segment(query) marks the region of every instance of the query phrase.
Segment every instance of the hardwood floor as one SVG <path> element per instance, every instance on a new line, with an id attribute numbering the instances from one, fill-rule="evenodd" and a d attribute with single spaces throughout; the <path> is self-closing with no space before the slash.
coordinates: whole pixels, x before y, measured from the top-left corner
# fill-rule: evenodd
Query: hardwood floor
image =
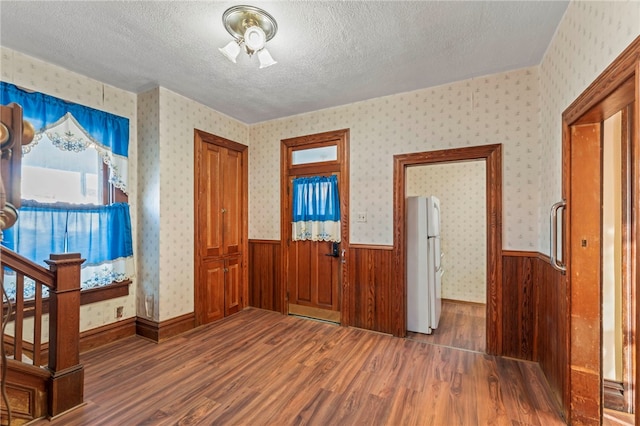
<path id="1" fill-rule="evenodd" d="M 462 302 L 450 300 L 443 300 L 441 315 L 437 329 L 433 330 L 433 334 L 426 334 L 411 332 L 406 333 L 408 338 L 414 340 L 427 343 L 480 352 L 485 352 L 486 344 L 486 305 L 482 304 Z"/>
<path id="2" fill-rule="evenodd" d="M 41 419 L 36 425 L 161 425 L 186 424 L 282 425 L 289 424 L 343 425 L 363 424 L 386 425 L 564 425 L 538 365 L 394 337 L 378 333 L 283 315 L 270 311 L 248 308 L 236 314 L 157 344 L 139 337 L 131 337 L 83 354 L 81 360 L 85 367 L 85 405 L 50 422 Z"/>

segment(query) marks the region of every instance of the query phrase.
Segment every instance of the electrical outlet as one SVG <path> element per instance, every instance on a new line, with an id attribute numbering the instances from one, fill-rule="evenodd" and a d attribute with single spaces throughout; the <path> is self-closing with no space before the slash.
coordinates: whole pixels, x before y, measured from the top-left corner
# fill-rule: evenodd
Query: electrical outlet
<path id="1" fill-rule="evenodd" d="M 116 308 L 115 317 L 116 319 L 120 319 L 123 318 L 124 312 L 124 308 L 123 306 L 119 306 Z"/>
<path id="2" fill-rule="evenodd" d="M 361 223 L 367 222 L 367 214 L 362 212 L 357 214 L 357 222 L 363 222 Z"/>

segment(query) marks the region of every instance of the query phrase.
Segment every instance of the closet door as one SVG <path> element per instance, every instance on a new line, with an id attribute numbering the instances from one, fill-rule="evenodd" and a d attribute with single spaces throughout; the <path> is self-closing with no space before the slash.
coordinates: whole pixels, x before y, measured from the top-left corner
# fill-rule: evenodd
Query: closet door
<path id="1" fill-rule="evenodd" d="M 244 260 L 247 242 L 247 195 L 246 146 L 203 132 L 195 130 L 195 216 L 194 220 L 195 258 L 194 308 L 197 325 L 205 324 L 237 312 L 246 306 L 248 296 L 246 264 Z"/>
<path id="2" fill-rule="evenodd" d="M 201 323 L 208 323 L 225 317 L 225 264 L 224 260 L 215 259 L 202 262 L 200 277 L 202 284 L 202 297 L 196 300 L 196 304 L 200 304 L 201 318 Z"/>
<path id="3" fill-rule="evenodd" d="M 225 302 L 224 306 L 225 312 L 225 316 L 227 316 L 237 312 L 241 309 L 241 294 L 242 272 L 242 260 L 241 256 L 235 256 L 237 257 L 230 258 L 225 261 Z"/>
<path id="4" fill-rule="evenodd" d="M 236 151 L 225 149 L 221 149 L 223 175 L 220 183 L 221 185 L 222 201 L 221 205 L 222 221 L 223 254 L 235 254 L 241 252 L 242 236 L 242 219 L 243 215 L 242 206 L 242 195 L 243 179 L 242 172 L 243 168 L 242 155 Z"/>
<path id="5" fill-rule="evenodd" d="M 199 240 L 201 259 L 222 256 L 225 252 L 223 237 L 223 224 L 224 214 L 222 210 L 222 189 L 221 180 L 223 168 L 222 160 L 226 158 L 226 149 L 210 143 L 201 143 L 200 171 L 197 177 L 198 181 L 197 207 L 198 205 L 197 219 L 200 224 L 200 232 L 196 232 L 197 240 Z"/>

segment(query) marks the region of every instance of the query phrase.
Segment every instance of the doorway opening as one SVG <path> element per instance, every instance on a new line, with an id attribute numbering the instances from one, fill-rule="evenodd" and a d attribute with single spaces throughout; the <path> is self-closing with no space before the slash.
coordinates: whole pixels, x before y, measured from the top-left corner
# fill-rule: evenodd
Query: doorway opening
<path id="1" fill-rule="evenodd" d="M 440 257 L 440 268 L 441 280 L 434 283 L 441 285 L 436 290 L 435 305 L 441 299 L 441 313 L 438 327 L 429 334 L 412 331 L 417 329 L 408 327 L 407 337 L 416 340 L 439 345 L 480 352 L 485 352 L 486 336 L 486 264 L 486 164 L 485 160 L 470 161 L 411 166 L 407 168 L 405 197 L 423 197 L 434 196 L 438 198 L 441 213 L 439 239 L 440 254 L 434 254 Z M 417 303 L 415 307 L 425 313 L 434 308 L 427 303 Z M 410 316 L 411 296 L 407 301 Z M 408 249 L 412 236 L 408 235 Z M 409 278 L 408 286 L 412 285 Z"/>
<path id="2" fill-rule="evenodd" d="M 638 138 L 638 105 L 640 38 L 638 38 L 563 112 L 563 198 L 567 204 L 565 212 L 563 257 L 566 261 L 566 284 L 568 295 L 567 335 L 568 361 L 566 365 L 563 404 L 567 420 L 573 423 L 602 423 L 608 402 L 605 375 L 609 369 L 604 361 L 603 342 L 609 338 L 603 310 L 604 287 L 609 285 L 605 265 L 609 250 L 618 251 L 620 292 L 621 364 L 620 405 L 623 410 L 635 414 L 635 424 L 639 423 L 640 413 L 637 409 L 640 395 L 635 389 L 640 373 L 636 366 L 635 331 L 638 327 L 637 304 L 638 256 L 637 245 L 638 225 L 640 221 L 639 203 L 640 161 Z M 606 235 L 605 204 L 603 148 L 608 120 L 620 113 L 620 148 L 619 152 L 620 170 L 612 172 L 619 175 L 619 199 L 614 203 L 619 209 L 619 249 L 614 249 L 615 241 L 604 242 Z"/>
<path id="3" fill-rule="evenodd" d="M 502 240 L 502 157 L 500 144 L 398 155 L 394 156 L 394 225 L 395 229 L 394 248 L 396 255 L 396 269 L 398 278 L 393 289 L 392 303 L 398 315 L 394 317 L 393 331 L 396 336 L 405 336 L 407 331 L 406 326 L 406 229 L 405 224 L 408 169 L 415 166 L 479 161 L 484 161 L 485 198 L 486 260 L 486 291 L 485 322 L 486 338 L 484 349 L 488 354 L 499 354 L 502 348 L 501 336 L 502 316 L 501 310 L 502 286 L 501 260 Z"/>

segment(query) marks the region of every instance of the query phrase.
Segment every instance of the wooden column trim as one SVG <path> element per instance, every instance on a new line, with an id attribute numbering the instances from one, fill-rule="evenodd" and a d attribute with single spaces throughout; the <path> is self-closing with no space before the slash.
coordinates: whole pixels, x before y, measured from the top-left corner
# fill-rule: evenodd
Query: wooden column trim
<path id="1" fill-rule="evenodd" d="M 49 416 L 55 416 L 83 403 L 84 377 L 84 370 L 79 361 L 80 321 L 80 266 L 84 261 L 77 252 L 68 254 L 52 254 L 46 262 L 49 266 L 50 271 L 55 275 L 55 288 L 50 290 L 49 303 L 49 359 L 48 368 L 51 372 L 51 377 L 49 383 Z"/>

